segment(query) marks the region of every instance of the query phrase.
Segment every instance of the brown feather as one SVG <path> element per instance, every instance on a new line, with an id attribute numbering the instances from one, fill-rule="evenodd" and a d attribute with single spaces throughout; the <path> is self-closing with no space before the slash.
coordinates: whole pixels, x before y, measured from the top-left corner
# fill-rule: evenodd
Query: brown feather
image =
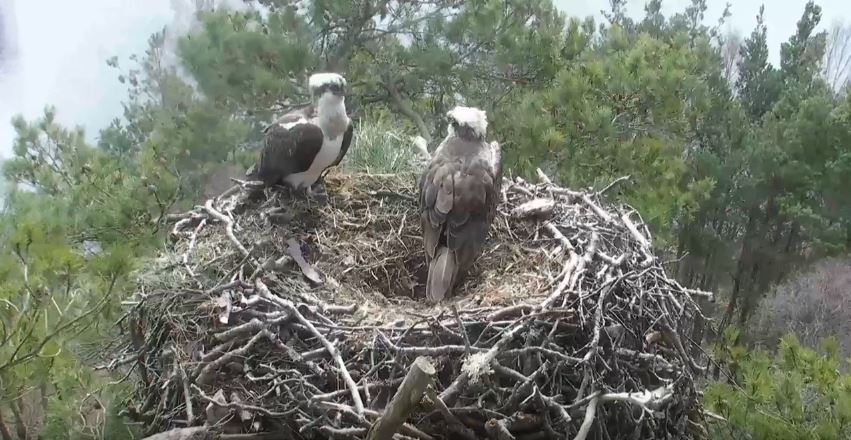
<path id="1" fill-rule="evenodd" d="M 426 295 L 430 301 L 438 301 L 452 294 L 454 288 L 481 253 L 491 223 L 495 214 L 500 191 L 501 177 L 501 163 L 491 144 L 450 137 L 438 149 L 420 180 L 420 199 L 423 240 L 429 267 Z"/>
<path id="2" fill-rule="evenodd" d="M 452 288 L 457 270 L 454 251 L 444 247 L 438 249 L 438 253 L 429 265 L 429 269 L 426 288 L 426 297 L 429 302 L 438 302 L 445 298 Z"/>

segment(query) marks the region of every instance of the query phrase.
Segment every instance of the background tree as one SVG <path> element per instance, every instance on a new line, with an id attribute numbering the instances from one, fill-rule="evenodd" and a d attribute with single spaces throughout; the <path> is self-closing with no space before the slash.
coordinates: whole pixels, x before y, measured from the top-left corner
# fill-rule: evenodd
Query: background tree
<path id="1" fill-rule="evenodd" d="M 822 73 L 826 81 L 831 88 L 838 92 L 847 92 L 847 85 L 849 80 L 851 80 L 851 64 L 851 26 L 840 22 L 837 22 L 832 25 L 828 35 L 827 42 L 828 46 L 823 63 Z"/>

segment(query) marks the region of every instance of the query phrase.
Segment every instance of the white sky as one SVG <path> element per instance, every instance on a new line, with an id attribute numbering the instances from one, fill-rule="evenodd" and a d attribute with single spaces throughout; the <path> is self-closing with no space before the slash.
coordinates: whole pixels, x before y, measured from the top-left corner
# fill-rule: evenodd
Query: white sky
<path id="1" fill-rule="evenodd" d="M 57 106 L 60 121 L 70 126 L 81 125 L 86 128 L 89 139 L 94 139 L 98 131 L 121 113 L 120 101 L 126 96 L 126 87 L 117 81 L 117 72 L 106 65 L 105 60 L 116 54 L 126 64 L 128 55 L 144 52 L 149 35 L 176 19 L 172 2 L 183 3 L 189 0 L 0 0 L 0 16 L 4 16 L 4 41 L 13 45 L 17 55 L 13 60 L 0 61 L 0 157 L 9 157 L 14 134 L 9 122 L 13 115 L 20 113 L 30 119 L 38 116 L 47 103 Z M 806 0 L 765 0 L 769 42 L 773 61 L 779 58 L 779 45 L 794 32 L 796 22 L 802 13 Z M 733 15 L 727 24 L 746 36 L 753 27 L 761 0 L 731 0 Z M 555 0 L 556 4 L 571 15 L 602 17 L 599 11 L 608 7 L 608 0 Z M 837 20 L 851 20 L 851 0 L 816 0 L 823 8 L 822 29 Z M 725 0 L 708 0 L 707 21 L 715 23 L 725 4 Z M 662 0 L 665 14 L 683 10 L 690 0 Z M 630 0 L 629 13 L 636 17 L 643 16 L 644 0 Z"/>
<path id="2" fill-rule="evenodd" d="M 802 16 L 807 0 L 707 0 L 706 24 L 716 24 L 727 3 L 730 2 L 732 16 L 727 19 L 725 28 L 739 32 L 744 37 L 748 36 L 756 24 L 756 18 L 761 4 L 765 4 L 765 18 L 769 48 L 772 62 L 779 65 L 780 44 L 786 41 L 796 31 L 796 23 Z M 836 21 L 851 21 L 851 0 L 815 0 L 816 4 L 822 7 L 822 19 L 818 30 L 827 29 Z M 608 0 L 554 0 L 555 4 L 570 15 L 587 16 L 592 14 L 598 22 L 604 18 L 599 11 L 610 8 Z M 682 11 L 691 4 L 691 0 L 663 0 L 663 14 L 667 17 Z M 645 0 L 628 0 L 628 13 L 634 18 L 644 17 Z"/>
<path id="3" fill-rule="evenodd" d="M 105 64 L 108 58 L 116 54 L 125 61 L 130 54 L 144 52 L 148 37 L 173 19 L 173 13 L 168 0 L 0 0 L 0 5 L 7 24 L 13 27 L 12 33 L 7 31 L 6 40 L 15 46 L 16 58 L 4 61 L 0 71 L 0 156 L 8 157 L 15 134 L 9 122 L 15 114 L 21 113 L 28 118 L 38 117 L 46 105 L 51 104 L 57 107 L 60 121 L 68 125 L 83 125 L 91 139 L 100 129 L 121 113 L 120 101 L 126 96 L 126 87 L 117 81 L 118 72 Z"/>

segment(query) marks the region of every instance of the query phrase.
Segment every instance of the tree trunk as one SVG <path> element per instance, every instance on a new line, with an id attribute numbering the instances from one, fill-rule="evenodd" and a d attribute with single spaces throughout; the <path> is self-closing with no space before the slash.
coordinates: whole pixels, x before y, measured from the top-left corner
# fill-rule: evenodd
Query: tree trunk
<path id="1" fill-rule="evenodd" d="M 0 439 L 5 440 L 13 440 L 12 435 L 6 423 L 2 412 L 2 408 L 0 408 Z"/>
<path id="2" fill-rule="evenodd" d="M 19 440 L 29 440 L 29 437 L 27 428 L 26 423 L 23 417 L 22 410 L 19 400 L 14 400 L 10 403 L 10 407 L 14 416 L 16 425 L 16 430 Z"/>
<path id="3" fill-rule="evenodd" d="M 385 85 L 385 87 L 391 98 L 394 104 L 400 112 L 414 123 L 421 135 L 429 144 L 432 139 L 429 129 L 422 117 L 414 110 L 412 106 L 401 94 L 397 87 L 388 81 Z"/>
<path id="4" fill-rule="evenodd" d="M 757 208 L 751 208 L 742 243 L 736 271 L 733 281 L 733 287 L 731 291 L 731 295 L 717 332 L 720 336 L 731 322 L 735 311 L 739 304 L 740 298 L 744 289 L 742 285 L 746 271 L 753 266 L 753 236 L 755 235 Z"/>

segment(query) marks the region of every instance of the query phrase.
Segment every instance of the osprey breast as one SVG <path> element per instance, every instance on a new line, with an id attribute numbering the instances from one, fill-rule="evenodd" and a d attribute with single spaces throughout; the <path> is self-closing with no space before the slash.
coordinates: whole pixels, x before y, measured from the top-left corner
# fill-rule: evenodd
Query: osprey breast
<path id="1" fill-rule="evenodd" d="M 313 159 L 308 169 L 302 172 L 295 173 L 290 175 L 285 178 L 286 182 L 296 187 L 311 186 L 317 181 L 322 172 L 333 164 L 339 155 L 341 149 L 343 137 L 341 133 L 332 139 L 325 134 L 323 129 L 323 140 L 321 148 Z"/>

